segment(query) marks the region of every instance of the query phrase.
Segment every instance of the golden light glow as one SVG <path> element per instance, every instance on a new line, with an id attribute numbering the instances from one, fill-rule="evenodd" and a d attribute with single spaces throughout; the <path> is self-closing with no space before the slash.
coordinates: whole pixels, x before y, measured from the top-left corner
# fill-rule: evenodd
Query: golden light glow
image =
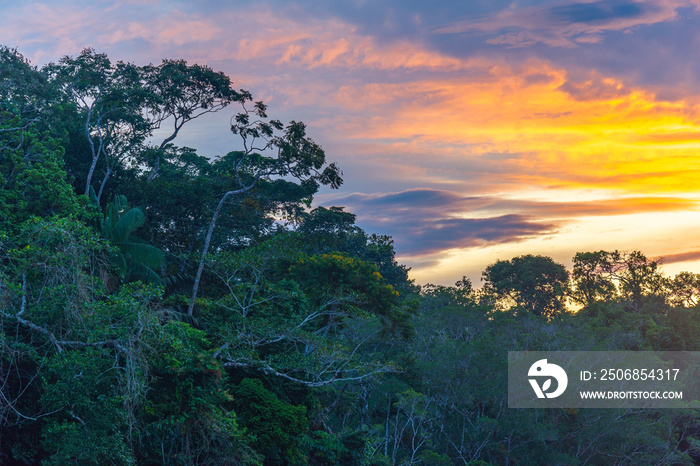
<path id="1" fill-rule="evenodd" d="M 525 254 L 539 254 L 549 256 L 571 269 L 572 259 L 576 252 L 604 250 L 642 250 L 649 258 L 669 256 L 671 261 L 663 265 L 664 274 L 673 275 L 684 270 L 699 271 L 699 254 L 689 254 L 687 258 L 672 258 L 675 251 L 700 251 L 700 212 L 671 212 L 667 213 L 648 213 L 607 217 L 588 217 L 567 225 L 556 235 L 533 238 L 520 242 L 493 245 L 465 250 L 452 250 L 408 262 L 417 264 L 410 275 L 419 283 L 435 283 L 450 284 L 454 277 L 468 276 L 476 286 L 480 283 L 481 274 L 486 265 L 493 263 L 500 259 L 506 259 Z"/>
<path id="2" fill-rule="evenodd" d="M 566 72 L 549 68 L 545 64 L 532 62 L 524 69 L 515 70 L 503 65 L 493 66 L 489 78 L 478 81 L 460 79 L 419 81 L 399 84 L 368 85 L 353 91 L 342 89 L 337 96 L 342 104 L 371 107 L 396 105 L 395 110 L 374 120 L 372 125 L 349 125 L 350 136 L 358 139 L 408 141 L 394 144 L 394 150 L 427 151 L 448 157 L 454 154 L 455 147 L 473 146 L 459 155 L 465 159 L 473 159 L 491 153 L 510 153 L 513 157 L 503 163 L 512 165 L 513 171 L 504 175 L 516 182 L 546 186 L 591 187 L 641 193 L 695 192 L 697 188 L 697 167 L 700 160 L 700 124 L 697 105 L 685 101 L 671 102 L 658 101 L 654 95 L 641 89 L 628 90 L 611 78 L 600 78 L 598 83 L 587 83 L 587 95 L 577 96 L 574 91 L 566 92 Z M 536 76 L 543 82 L 528 84 L 528 76 Z M 610 95 L 610 89 L 617 91 L 619 95 Z M 598 87 L 599 97 L 591 93 Z"/>

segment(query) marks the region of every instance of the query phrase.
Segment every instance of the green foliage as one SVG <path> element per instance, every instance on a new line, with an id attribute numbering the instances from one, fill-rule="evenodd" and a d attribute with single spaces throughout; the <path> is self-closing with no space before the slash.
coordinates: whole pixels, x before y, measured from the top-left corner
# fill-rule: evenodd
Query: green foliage
<path id="1" fill-rule="evenodd" d="M 296 406 L 280 401 L 276 395 L 265 388 L 259 379 L 246 378 L 231 390 L 234 400 L 233 404 L 238 415 L 253 439 L 252 444 L 256 449 L 264 454 L 267 462 L 275 463 L 298 464 L 305 464 L 301 451 L 303 434 L 307 432 L 308 426 L 305 406 Z"/>
<path id="2" fill-rule="evenodd" d="M 317 430 L 309 433 L 304 439 L 304 449 L 309 451 L 310 461 L 311 464 L 353 464 L 352 456 L 346 445 L 344 444 L 343 439 L 338 436 L 322 430 Z"/>
<path id="3" fill-rule="evenodd" d="M 658 324 L 651 325 L 647 335 L 647 340 L 649 344 L 654 350 L 661 351 L 696 351 L 700 350 L 700 342 L 698 338 L 700 334 L 700 322 L 697 317 L 698 310 L 695 308 L 690 309 L 682 307 L 678 308 L 671 308 L 662 316 L 658 320 Z"/>
<path id="4" fill-rule="evenodd" d="M 257 464 L 257 455 L 246 445 L 245 432 L 239 428 L 236 414 L 229 407 L 233 399 L 224 386 L 224 374 L 221 366 L 211 355 L 205 333 L 181 322 L 170 322 L 159 327 L 148 343 L 153 352 L 150 360 L 151 390 L 143 402 L 143 441 L 139 455 L 144 461 L 148 458 L 158 458 L 160 462 L 170 464 Z"/>
<path id="5" fill-rule="evenodd" d="M 343 256 L 307 256 L 299 251 L 299 237 L 295 234 L 279 234 L 260 245 L 235 253 L 220 253 L 209 266 L 211 273 L 218 277 L 219 299 L 209 304 L 199 301 L 201 321 L 214 338 L 221 358 L 232 369 L 255 370 L 311 386 L 323 386 L 338 380 L 360 380 L 374 373 L 392 370 L 391 359 L 369 350 L 372 344 L 402 322 L 391 322 L 402 310 L 392 308 L 398 303 L 397 294 L 380 276 L 373 265 Z"/>
<path id="6" fill-rule="evenodd" d="M 159 249 L 149 244 L 132 234 L 145 224 L 145 215 L 140 208 L 129 208 L 126 197 L 121 194 L 106 206 L 104 217 L 101 221 L 100 228 L 103 236 L 119 250 L 110 258 L 126 281 L 137 280 L 158 284 L 164 283 L 158 272 L 164 261 L 164 253 Z"/>
<path id="7" fill-rule="evenodd" d="M 374 264 L 340 254 L 324 254 L 300 259 L 290 267 L 289 272 L 311 298 L 316 306 L 322 308 L 330 306 L 341 312 L 345 307 L 350 313 L 359 312 L 368 312 L 382 317 L 388 325 L 398 326 L 403 325 L 406 334 L 411 330 L 407 325 L 407 314 L 405 309 L 400 308 L 399 293 L 383 278 Z"/>
<path id="8" fill-rule="evenodd" d="M 6 265 L 5 274 L 7 282 L 13 284 L 11 299 L 16 310 L 21 311 L 22 298 L 25 303 L 25 312 L 40 325 L 51 325 L 62 332 L 69 332 L 74 319 L 81 319 L 88 305 L 103 293 L 103 284 L 99 277 L 101 272 L 107 265 L 103 259 L 104 253 L 109 251 L 109 247 L 95 235 L 90 228 L 78 221 L 71 218 L 49 218 L 43 219 L 35 217 L 24 223 L 14 243 L 10 244 L 6 252 Z"/>
<path id="9" fill-rule="evenodd" d="M 57 413 L 49 418 L 43 431 L 44 448 L 54 452 L 48 464 L 57 465 L 73 463 L 86 464 L 135 464 L 126 437 L 126 416 L 123 410 L 122 399 L 118 391 L 120 374 L 109 351 L 95 348 L 87 348 L 82 351 L 72 351 L 65 353 L 57 353 L 46 359 L 42 384 L 46 387 L 41 400 L 46 409 Z"/>
<path id="10" fill-rule="evenodd" d="M 625 300 L 629 306 L 637 312 L 641 311 L 646 297 L 664 293 L 667 286 L 667 281 L 659 272 L 659 260 L 650 260 L 640 251 L 622 252 L 616 250 L 612 252 L 602 251 L 583 253 L 577 253 L 574 259 L 574 269 L 572 274 L 574 289 L 572 296 L 578 303 L 587 306 L 595 302 L 617 299 Z M 678 286 L 682 286 L 679 278 Z"/>
<path id="11" fill-rule="evenodd" d="M 429 450 L 425 450 L 419 454 L 416 459 L 419 464 L 428 464 L 436 466 L 452 466 L 453 463 L 449 456 L 444 454 L 440 454 Z M 489 466 L 485 462 L 483 465 L 479 465 L 477 462 L 476 466 Z M 467 464 L 471 464 L 471 462 Z"/>
<path id="12" fill-rule="evenodd" d="M 48 217 L 53 215 L 68 216 L 78 214 L 78 203 L 71 187 L 67 182 L 63 167 L 62 150 L 55 140 L 45 134 L 39 135 L 32 131 L 25 131 L 19 146 L 11 147 L 12 141 L 8 140 L 0 124 L 0 198 L 0 229 L 16 233 L 19 226 L 32 216 Z"/>
<path id="13" fill-rule="evenodd" d="M 671 279 L 660 274 L 659 263 L 638 252 L 580 252 L 574 257 L 571 284 L 566 269 L 548 257 L 525 255 L 496 262 L 483 271 L 487 286 L 476 290 L 465 277 L 453 286 L 415 286 L 396 259 L 392 238 L 368 234 L 355 225 L 355 216 L 339 207 L 310 209 L 320 185 L 339 186 L 342 174 L 299 121 L 286 124 L 268 117 L 266 106 L 244 91 L 235 91 L 228 77 L 207 67 L 174 60 L 142 67 L 116 62 L 90 49 L 38 70 L 15 50 L 0 47 L 0 464 L 299 464 L 390 465 L 691 464 L 699 462 L 700 415 L 694 410 L 513 410 L 506 408 L 508 350 L 699 350 L 698 275 L 686 271 Z M 184 123 L 237 102 L 245 105 L 231 123 L 244 148 L 213 160 L 172 144 Z M 173 124 L 159 145 L 146 142 L 156 128 Z M 184 313 L 190 284 L 196 292 L 197 314 Z M 579 312 L 564 312 L 567 296 L 583 307 Z M 159 287 L 162 272 L 173 277 L 167 290 Z"/>
<path id="14" fill-rule="evenodd" d="M 308 253 L 314 255 L 340 252 L 375 264 L 383 277 L 396 289 L 406 295 L 410 295 L 418 292 L 408 277 L 408 268 L 396 262 L 393 240 L 387 236 L 373 234 L 369 235 L 355 224 L 355 215 L 345 211 L 340 207 L 332 207 L 328 209 L 321 207 L 317 207 L 310 212 L 302 215 L 300 224 L 297 231 L 305 237 L 305 248 Z"/>
<path id="15" fill-rule="evenodd" d="M 565 308 L 565 299 L 568 289 L 569 276 L 563 265 L 555 263 L 551 258 L 543 256 L 525 255 L 516 257 L 510 260 L 500 260 L 486 268 L 483 274 L 486 289 L 492 292 L 500 299 L 510 300 L 527 311 L 537 315 L 551 317 L 562 313 Z"/>

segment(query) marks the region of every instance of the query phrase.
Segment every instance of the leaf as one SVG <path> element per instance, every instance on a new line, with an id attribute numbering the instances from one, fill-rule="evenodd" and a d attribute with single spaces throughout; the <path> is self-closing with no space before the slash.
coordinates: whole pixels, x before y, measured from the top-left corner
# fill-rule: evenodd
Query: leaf
<path id="1" fill-rule="evenodd" d="M 159 285 L 163 284 L 162 280 L 156 272 L 142 263 L 138 262 L 132 262 L 129 266 L 129 270 L 126 278 L 131 281 L 136 280 L 140 280 L 145 283 L 153 283 Z"/>
<path id="2" fill-rule="evenodd" d="M 97 199 L 96 194 L 93 187 L 91 186 L 90 185 L 89 197 L 92 204 L 96 206 L 99 206 L 99 203 Z"/>
<path id="3" fill-rule="evenodd" d="M 126 242 L 128 235 L 142 226 L 145 222 L 145 216 L 142 210 L 137 208 L 132 208 L 122 215 L 114 225 L 110 233 L 110 241 L 117 243 Z"/>
<path id="4" fill-rule="evenodd" d="M 148 244 L 132 241 L 121 243 L 119 245 L 122 252 L 135 262 L 139 262 L 150 268 L 156 269 L 160 267 L 164 260 L 164 253 L 159 249 Z"/>

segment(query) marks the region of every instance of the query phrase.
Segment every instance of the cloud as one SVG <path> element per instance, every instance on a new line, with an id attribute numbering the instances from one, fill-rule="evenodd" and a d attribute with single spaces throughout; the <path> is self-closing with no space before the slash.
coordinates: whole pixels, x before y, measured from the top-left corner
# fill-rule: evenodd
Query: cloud
<path id="1" fill-rule="evenodd" d="M 376 195 L 354 194 L 334 199 L 332 203 L 347 206 L 358 216 L 358 223 L 373 231 L 393 236 L 398 253 L 407 256 L 423 256 L 456 248 L 460 249 L 509 242 L 516 242 L 537 235 L 553 233 L 558 226 L 553 223 L 539 222 L 529 216 L 516 214 L 479 217 L 468 217 L 466 212 L 460 212 L 462 208 L 483 206 L 483 200 L 472 198 L 464 198 L 452 192 L 427 189 L 414 189 L 401 192 Z"/>
<path id="2" fill-rule="evenodd" d="M 569 95 L 574 99 L 578 101 L 607 100 L 613 100 L 622 98 L 629 95 L 632 91 L 623 84 L 623 83 L 613 78 L 608 78 L 593 75 L 589 80 L 568 80 L 558 88 Z"/>
<path id="3" fill-rule="evenodd" d="M 668 197 L 624 197 L 611 199 L 599 199 L 587 201 L 553 202 L 545 202 L 493 199 L 487 208 L 491 210 L 519 212 L 524 214 L 547 218 L 575 218 L 593 216 L 613 216 L 657 212 L 672 212 L 696 210 L 700 209 L 700 202 L 692 199 Z"/>
<path id="4" fill-rule="evenodd" d="M 700 251 L 690 251 L 686 252 L 666 255 L 655 258 L 656 260 L 661 260 L 663 264 L 672 264 L 677 263 L 699 261 L 700 259 Z"/>
<path id="5" fill-rule="evenodd" d="M 548 13 L 554 17 L 562 19 L 565 23 L 603 23 L 622 18 L 639 18 L 643 16 L 646 11 L 652 11 L 657 9 L 651 5 L 636 2 L 608 0 L 587 3 L 575 3 L 556 6 L 549 8 Z"/>
<path id="6" fill-rule="evenodd" d="M 179 10 L 171 3 L 147 0 L 136 0 L 105 3 L 76 0 L 47 3 L 32 1 L 18 3 L 14 8 L 3 8 L 4 15 L 0 18 L 0 28 L 3 32 L 3 37 L 12 37 L 24 52 L 39 64 L 56 59 L 63 55 L 78 54 L 83 47 L 92 47 L 100 51 L 111 51 L 111 57 L 133 61 L 148 57 L 153 61 L 166 57 L 179 48 L 180 52 L 186 54 L 199 44 L 216 42 L 222 37 L 224 29 L 218 19 Z"/>
<path id="7" fill-rule="evenodd" d="M 454 249 L 464 249 L 498 244 L 519 242 L 530 238 L 556 234 L 564 225 L 582 217 L 626 215 L 630 214 L 698 210 L 698 201 L 681 198 L 661 197 L 635 197 L 572 202 L 542 202 L 486 196 L 463 196 L 451 191 L 423 188 L 391 193 L 373 194 L 353 194 L 323 198 L 323 203 L 344 206 L 357 215 L 358 223 L 369 230 L 392 236 L 395 240 L 398 252 L 405 256 L 422 256 Z"/>
<path id="8" fill-rule="evenodd" d="M 270 10 L 260 9 L 246 14 L 248 18 L 245 26 L 245 38 L 238 43 L 236 58 L 246 60 L 268 59 L 279 65 L 303 66 L 309 69 L 324 67 L 331 67 L 349 69 L 375 69 L 380 70 L 403 69 L 425 69 L 451 71 L 465 68 L 464 60 L 427 49 L 418 42 L 406 40 L 387 43 L 382 43 L 372 36 L 360 33 L 357 27 L 337 19 L 321 20 L 304 14 L 302 18 L 279 16 Z"/>
<path id="9" fill-rule="evenodd" d="M 426 177 L 432 176 L 453 182 L 480 180 L 513 189 L 524 184 L 553 187 L 595 187 L 637 194 L 650 193 L 696 192 L 695 181 L 698 176 L 697 151 L 700 147 L 700 107 L 694 99 L 667 102 L 642 88 L 630 86 L 614 77 L 592 72 L 583 79 L 569 77 L 567 72 L 539 59 L 517 64 L 492 61 L 490 67 L 474 62 L 473 75 L 341 86 L 334 97 L 340 111 L 326 123 L 350 140 L 375 143 L 384 148 L 373 151 L 378 158 L 421 167 Z"/>
<path id="10" fill-rule="evenodd" d="M 677 9 L 682 7 L 697 6 L 697 2 L 688 0 L 669 0 L 660 2 L 623 0 L 606 0 L 602 1 L 538 5 L 524 7 L 503 9 L 494 14 L 473 18 L 456 20 L 449 25 L 436 28 L 434 34 L 477 34 L 487 36 L 482 39 L 487 43 L 512 47 L 528 47 L 538 44 L 542 44 L 552 47 L 574 48 L 581 44 L 597 43 L 602 40 L 600 35 L 609 31 L 621 31 L 636 27 L 676 20 L 678 16 Z"/>
<path id="11" fill-rule="evenodd" d="M 221 36 L 223 31 L 213 19 L 195 15 L 186 14 L 176 9 L 161 17 L 152 18 L 148 23 L 142 22 L 125 20 L 123 24 L 115 25 L 102 34 L 98 35 L 98 41 L 104 45 L 108 45 L 137 40 L 142 40 L 157 46 L 169 46 L 173 45 L 180 46 L 187 44 L 209 42 Z"/>
<path id="12" fill-rule="evenodd" d="M 537 235 L 552 234 L 557 230 L 558 225 L 551 223 L 539 223 L 526 216 L 511 214 L 498 217 L 486 218 L 458 218 L 436 219 L 431 223 L 426 223 L 419 226 L 402 223 L 398 226 L 406 229 L 396 235 L 398 253 L 411 256 L 416 255 L 422 255 L 445 251 L 451 249 L 462 249 L 501 243 L 518 242 Z M 421 222 L 421 218 L 413 218 L 417 222 Z"/>

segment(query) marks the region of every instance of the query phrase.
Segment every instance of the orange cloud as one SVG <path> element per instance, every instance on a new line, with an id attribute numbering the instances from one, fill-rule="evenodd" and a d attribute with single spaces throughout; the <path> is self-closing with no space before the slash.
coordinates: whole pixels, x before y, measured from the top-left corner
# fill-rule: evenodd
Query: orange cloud
<path id="1" fill-rule="evenodd" d="M 380 45 L 373 38 L 359 34 L 355 27 L 337 20 L 296 22 L 262 11 L 250 16 L 247 27 L 251 32 L 235 51 L 237 59 L 261 61 L 314 72 L 315 80 L 290 83 L 279 80 L 272 83 L 276 93 L 291 102 L 325 109 L 326 115 L 308 123 L 329 131 L 329 138 L 373 145 L 384 161 L 417 168 L 412 170 L 417 180 L 450 183 L 457 174 L 478 165 L 482 179 L 498 189 L 519 190 L 534 185 L 553 188 L 598 188 L 637 194 L 648 193 L 695 192 L 700 141 L 699 95 L 676 101 L 664 101 L 647 89 L 630 86 L 619 78 L 594 71 L 582 80 L 540 58 L 518 63 L 480 57 L 461 59 L 434 52 L 408 41 Z M 322 79 L 327 69 L 358 73 L 365 69 L 399 71 L 393 77 L 379 72 L 373 79 L 351 78 L 329 82 Z M 673 17 L 674 3 L 666 3 L 637 21 L 665 21 Z M 506 159 L 492 160 L 491 154 L 511 154 Z M 624 18 L 618 25 L 632 21 Z"/>
<path id="2" fill-rule="evenodd" d="M 399 69 L 425 69 L 446 71 L 463 69 L 471 65 L 460 59 L 433 52 L 418 44 L 406 41 L 379 45 L 374 38 L 359 33 L 356 27 L 340 20 L 311 18 L 305 15 L 300 19 L 264 8 L 242 11 L 231 12 L 218 18 L 219 24 L 234 22 L 239 25 L 238 37 L 244 37 L 235 42 L 234 50 L 217 47 L 214 54 L 217 59 L 234 58 L 238 60 L 266 60 L 275 65 L 303 66 L 308 69 L 323 67 L 354 69 L 367 68 L 382 70 Z"/>
<path id="3" fill-rule="evenodd" d="M 634 192 L 695 192 L 700 155 L 700 107 L 691 101 L 659 101 L 654 94 L 639 88 L 631 89 L 611 77 L 595 77 L 589 82 L 569 83 L 565 70 L 554 69 L 548 63 L 533 60 L 518 67 L 505 64 L 494 64 L 485 75 L 476 72 L 473 78 L 446 78 L 397 83 L 371 83 L 356 87 L 345 86 L 337 91 L 336 98 L 341 107 L 370 111 L 374 117 L 341 118 L 344 130 L 351 137 L 360 140 L 392 141 L 392 151 L 421 152 L 448 159 L 457 167 L 471 163 L 491 153 L 512 154 L 509 159 L 498 161 L 497 165 L 508 165 L 512 170 L 502 176 L 510 177 L 513 183 L 528 183 L 548 186 L 595 187 Z M 473 67 L 483 67 L 483 63 L 474 63 Z"/>

